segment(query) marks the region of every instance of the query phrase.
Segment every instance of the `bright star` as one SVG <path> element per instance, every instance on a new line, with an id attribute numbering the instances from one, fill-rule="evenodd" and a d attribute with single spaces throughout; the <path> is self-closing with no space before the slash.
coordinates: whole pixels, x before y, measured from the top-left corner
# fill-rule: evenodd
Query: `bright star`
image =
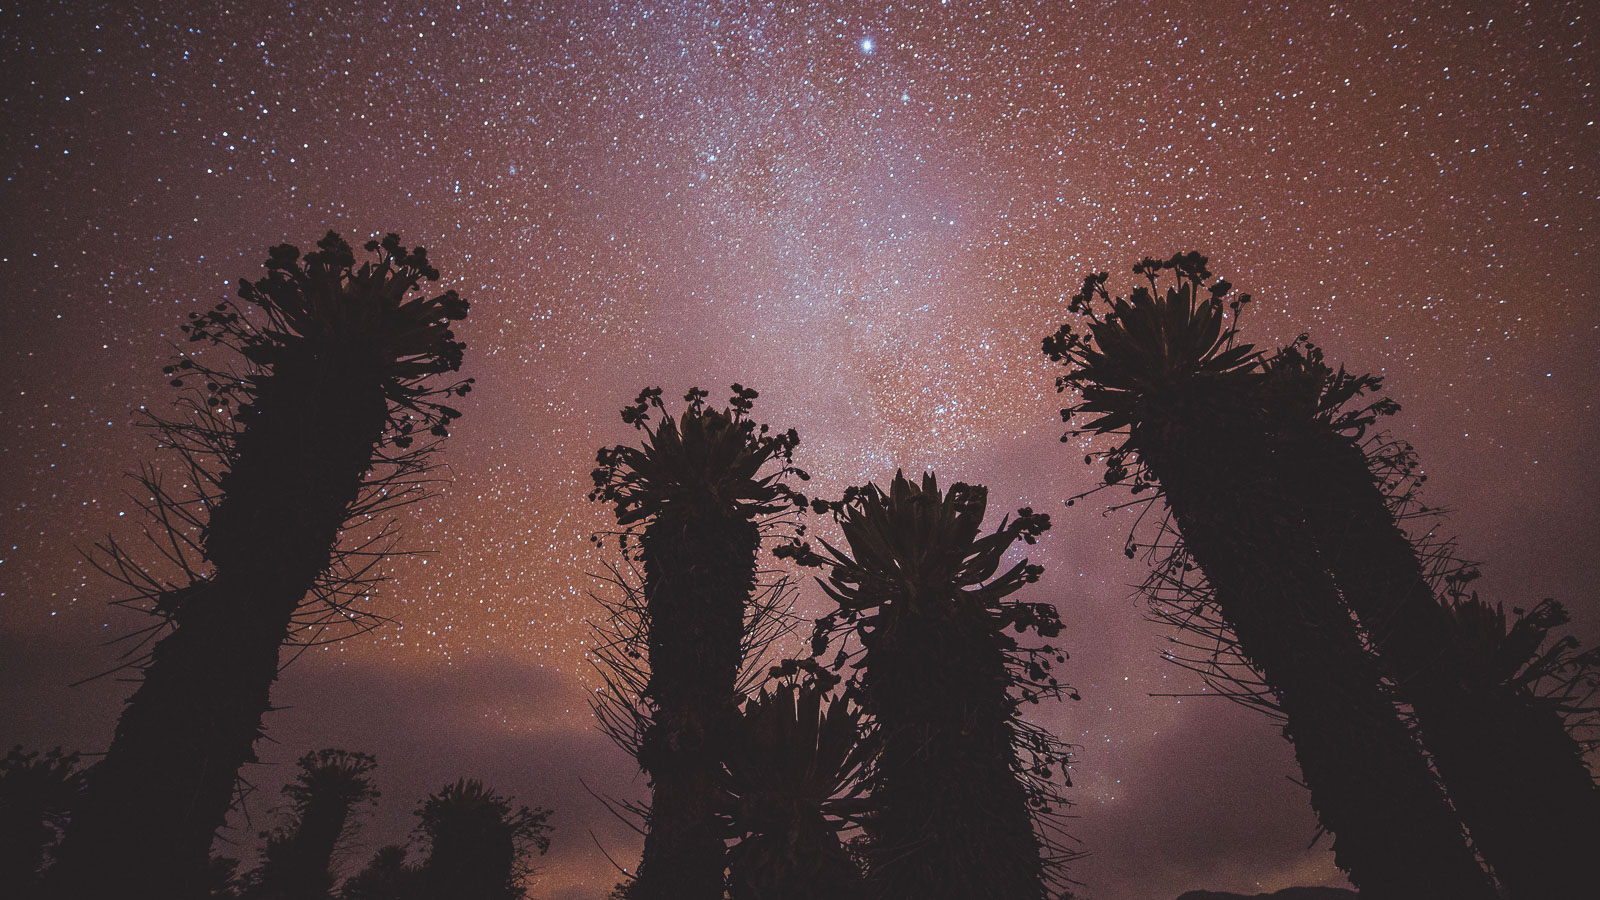
<path id="1" fill-rule="evenodd" d="M 874 52 L 875 42 L 871 37 L 865 37 L 860 40 L 859 44 L 860 48 L 863 53 L 870 54 Z"/>

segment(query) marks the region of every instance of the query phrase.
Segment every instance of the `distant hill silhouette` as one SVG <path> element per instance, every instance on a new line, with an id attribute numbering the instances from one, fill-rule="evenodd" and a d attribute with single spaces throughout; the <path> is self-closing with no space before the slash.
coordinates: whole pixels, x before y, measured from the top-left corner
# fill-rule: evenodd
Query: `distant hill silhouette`
<path id="1" fill-rule="evenodd" d="M 1347 889 L 1320 887 L 1292 887 L 1268 894 L 1259 894 L 1247 895 L 1235 893 L 1197 890 L 1184 893 L 1176 900 L 1265 900 L 1269 898 L 1273 900 L 1358 900 L 1359 896 L 1356 892 Z"/>

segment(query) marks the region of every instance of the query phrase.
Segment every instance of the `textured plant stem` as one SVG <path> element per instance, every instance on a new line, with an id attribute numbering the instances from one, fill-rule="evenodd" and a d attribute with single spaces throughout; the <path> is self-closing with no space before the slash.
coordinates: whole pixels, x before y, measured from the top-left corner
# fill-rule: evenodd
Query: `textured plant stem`
<path id="1" fill-rule="evenodd" d="M 654 787 L 642 861 L 630 895 L 635 900 L 721 900 L 724 893 L 725 847 L 716 815 L 721 750 L 736 710 L 745 608 L 755 583 L 759 533 L 754 521 L 702 506 L 692 510 L 662 512 L 641 534 L 646 600 L 650 622 L 648 642 L 650 673 L 647 695 L 655 710 L 654 721 L 645 736 L 639 759 Z"/>
<path id="2" fill-rule="evenodd" d="M 1029 900 L 1045 897 L 1043 866 L 1025 792 L 1013 771 L 1015 734 L 1010 722 L 1009 674 L 986 610 L 966 605 L 949 591 L 913 595 L 896 586 L 884 586 L 886 601 L 868 641 L 866 687 L 869 706 L 877 718 L 882 744 L 873 794 L 883 811 L 867 823 L 874 842 L 874 862 L 868 895 L 880 899 L 915 897 L 931 900 L 967 900 L 990 897 Z"/>
<path id="3" fill-rule="evenodd" d="M 1333 834 L 1336 861 L 1367 898 L 1493 898 L 1490 880 L 1473 857 L 1419 747 L 1401 721 L 1323 563 L 1285 505 L 1252 411 L 1231 406 L 1226 394 L 1196 391 L 1157 427 L 1136 428 L 1130 441 L 1159 481 L 1188 549 L 1216 592 L 1217 602 L 1243 653 L 1276 694 L 1318 819 Z"/>
<path id="4" fill-rule="evenodd" d="M 383 432 L 387 406 L 379 380 L 357 351 L 340 358 L 313 358 L 288 362 L 258 381 L 258 390 L 205 538 L 205 550 L 214 567 L 214 577 L 183 593 L 170 633 L 159 641 L 121 717 L 106 758 L 92 771 L 84 807 L 74 816 L 63 849 L 58 886 L 69 898 L 94 898 L 131 895 L 189 898 L 203 893 L 211 842 L 232 804 L 240 768 L 252 761 L 293 614 L 330 563 L 337 536 Z"/>
<path id="5" fill-rule="evenodd" d="M 1477 846 L 1516 900 L 1575 900 L 1592 895 L 1600 879 L 1595 848 L 1600 847 L 1600 793 L 1584 763 L 1581 748 L 1566 731 L 1558 711 L 1536 699 L 1526 687 L 1499 683 L 1486 673 L 1476 673 L 1455 644 L 1449 613 L 1439 604 L 1413 545 L 1395 520 L 1361 449 L 1354 441 L 1315 421 L 1292 425 L 1281 458 L 1303 516 L 1346 599 L 1370 634 L 1386 671 L 1415 711 L 1424 741 Z"/>

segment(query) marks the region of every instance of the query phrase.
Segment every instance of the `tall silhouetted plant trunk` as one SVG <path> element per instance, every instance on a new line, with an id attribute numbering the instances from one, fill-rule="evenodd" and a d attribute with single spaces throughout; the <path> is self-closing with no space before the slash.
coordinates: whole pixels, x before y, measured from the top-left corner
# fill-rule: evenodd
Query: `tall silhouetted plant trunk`
<path id="1" fill-rule="evenodd" d="M 637 540 L 637 555 L 642 561 L 648 678 L 641 699 L 650 712 L 636 754 L 653 787 L 642 859 L 629 895 L 632 900 L 722 900 L 725 887 L 726 851 L 718 810 L 723 806 L 719 783 L 722 760 L 739 701 L 737 681 L 745 653 L 745 615 L 755 587 L 762 518 L 805 502 L 782 483 L 798 438 L 793 430 L 774 436 L 747 417 L 756 392 L 737 386 L 728 411 L 704 407 L 705 391 L 691 390 L 680 420 L 665 414 L 659 389 L 647 389 L 623 414 L 624 420 L 647 432 L 643 448 L 621 446 L 600 450 L 592 497 L 614 505 L 619 525 Z M 653 429 L 649 424 L 652 406 L 663 416 Z M 776 459 L 782 467 L 762 475 L 763 466 Z"/>
<path id="2" fill-rule="evenodd" d="M 1272 515 L 1278 489 L 1267 481 L 1268 462 L 1229 432 L 1252 425 L 1203 412 L 1218 409 L 1197 397 L 1191 421 L 1170 423 L 1163 436 L 1172 442 L 1141 441 L 1138 427 L 1130 440 L 1160 484 L 1184 543 L 1216 592 L 1216 600 L 1243 653 L 1274 692 L 1320 823 L 1334 835 L 1334 858 L 1366 896 L 1401 898 L 1488 896 L 1486 879 L 1466 848 L 1461 833 L 1416 744 L 1399 717 L 1320 558 L 1303 535 Z"/>
<path id="3" fill-rule="evenodd" d="M 1512 677 L 1537 652 L 1545 632 L 1560 621 L 1527 624 L 1539 634 L 1503 668 L 1473 657 L 1450 608 L 1441 603 L 1415 546 L 1396 518 L 1382 481 L 1353 432 L 1396 407 L 1383 399 L 1359 409 L 1346 409 L 1347 402 L 1382 385 L 1377 378 L 1331 371 L 1318 348 L 1294 345 L 1269 362 L 1268 375 L 1280 390 L 1271 396 L 1284 481 L 1346 599 L 1370 635 L 1380 659 L 1417 715 L 1424 741 L 1477 846 L 1515 898 L 1563 900 L 1589 896 L 1600 887 L 1600 865 L 1593 849 L 1600 846 L 1600 794 L 1585 764 L 1581 747 L 1566 730 L 1559 711 Z"/>
<path id="4" fill-rule="evenodd" d="M 1148 280 L 1126 300 L 1108 298 L 1104 273 L 1087 278 L 1072 311 L 1092 317 L 1086 333 L 1066 325 L 1044 344 L 1047 354 L 1070 367 L 1057 388 L 1077 388 L 1083 400 L 1062 414 L 1100 413 L 1084 430 L 1126 436 L 1108 456 L 1107 484 L 1133 479 L 1135 491 L 1159 484 L 1186 548 L 1215 592 L 1215 600 L 1243 655 L 1275 694 L 1320 822 L 1335 836 L 1335 859 L 1366 896 L 1377 898 L 1492 898 L 1491 882 L 1476 862 L 1417 744 L 1403 724 L 1316 548 L 1296 521 L 1268 448 L 1259 395 L 1259 357 L 1224 327 L 1223 298 L 1231 288 L 1223 281 L 1206 290 L 1205 258 L 1189 253 L 1163 263 L 1147 259 L 1133 270 Z M 1171 269 L 1178 285 L 1163 292 L 1156 283 L 1162 271 Z M 1092 301 L 1097 297 L 1112 308 L 1104 318 L 1093 318 Z"/>
<path id="5" fill-rule="evenodd" d="M 714 814 L 721 742 L 737 697 L 734 688 L 739 666 L 744 604 L 753 588 L 759 539 L 753 520 L 723 515 L 720 509 L 705 508 L 661 517 L 639 538 L 652 623 L 649 642 L 650 694 L 656 705 L 656 730 L 648 735 L 640 758 L 654 785 L 649 826 L 637 890 L 639 900 L 659 896 L 720 897 L 723 889 L 724 845 Z"/>
<path id="6" fill-rule="evenodd" d="M 339 750 L 324 750 L 304 755 L 298 762 L 301 774 L 283 790 L 292 803 L 289 823 L 269 836 L 264 861 L 245 900 L 313 900 L 330 897 L 335 878 L 331 869 L 334 854 L 356 804 L 379 797 L 370 776 L 377 763 L 370 755 Z"/>
<path id="7" fill-rule="evenodd" d="M 1055 805 L 1061 798 L 1028 777 L 1066 762 L 1065 750 L 1057 743 L 1043 759 L 1033 754 L 1017 713 L 1020 702 L 1060 691 L 1038 655 L 1058 656 L 1055 649 L 1021 650 L 1005 628 L 1055 637 L 1061 628 L 1053 606 L 1010 602 L 1006 597 L 1038 577 L 1041 568 L 1021 562 L 994 578 L 1003 553 L 1019 538 L 1030 543 L 1049 526 L 1048 518 L 1025 509 L 990 535 L 978 537 L 987 501 L 986 489 L 958 483 L 942 494 L 931 473 L 918 486 L 897 474 L 887 493 L 872 485 L 853 489 L 834 508 L 848 551 L 825 544 L 826 557 L 802 551 L 798 559 L 828 568 L 825 588 L 841 607 L 819 624 L 819 636 L 839 626 L 858 637 L 863 653 L 862 696 L 875 722 L 878 757 L 869 782 L 876 812 L 864 822 L 872 842 L 868 896 L 882 898 L 1043 900 L 1055 873 L 1035 826 L 1035 811 Z"/>
<path id="8" fill-rule="evenodd" d="M 229 432 L 209 436 L 222 468 L 202 541 L 210 574 L 157 597 L 157 610 L 172 626 L 143 664 L 141 684 L 127 703 L 106 758 L 93 769 L 83 810 L 73 818 L 63 849 L 61 888 L 70 896 L 88 898 L 139 891 L 149 896 L 188 898 L 202 889 L 211 839 L 228 814 L 240 768 L 252 760 L 279 665 L 279 653 L 303 604 L 336 559 L 338 534 L 358 505 L 369 470 L 409 445 L 414 412 L 441 437 L 455 411 L 428 400 L 427 376 L 459 369 L 463 346 L 453 340 L 448 322 L 465 317 L 466 305 L 453 291 L 431 299 L 406 297 L 422 280 L 438 278 L 421 248 L 407 253 L 395 235 L 367 245 L 379 258 L 357 269 L 349 245 L 331 232 L 305 260 L 289 245 L 273 249 L 266 278 L 240 286 L 240 295 L 254 310 L 223 305 L 187 325 L 192 340 L 207 340 L 239 352 L 253 369 L 238 382 L 186 360 L 176 369 L 210 379 L 208 409 L 230 391 L 239 404 Z"/>

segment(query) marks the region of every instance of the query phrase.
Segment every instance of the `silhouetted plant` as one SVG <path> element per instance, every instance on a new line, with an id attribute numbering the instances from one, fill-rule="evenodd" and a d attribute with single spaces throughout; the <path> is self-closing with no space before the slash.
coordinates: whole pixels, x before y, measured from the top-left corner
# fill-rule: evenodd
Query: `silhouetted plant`
<path id="1" fill-rule="evenodd" d="M 426 900 L 513 900 L 524 896 L 523 880 L 531 873 L 530 854 L 544 855 L 550 847 L 549 810 L 513 806 L 511 799 L 503 798 L 477 780 L 462 779 L 425 799 L 418 810 L 418 831 L 429 848 L 427 858 L 416 870 L 420 897 Z"/>
<path id="2" fill-rule="evenodd" d="M 1230 301 L 1227 281 L 1211 282 L 1204 257 L 1193 253 L 1139 263 L 1133 270 L 1146 281 L 1125 298 L 1108 295 L 1106 272 L 1088 276 L 1069 309 L 1088 321 L 1080 328 L 1068 322 L 1044 342 L 1044 352 L 1069 370 L 1057 379 L 1057 390 L 1077 392 L 1079 399 L 1062 416 L 1094 415 L 1076 434 L 1112 434 L 1120 440 L 1105 453 L 1105 485 L 1126 484 L 1137 494 L 1158 487 L 1182 540 L 1167 547 L 1179 564 L 1161 569 L 1163 579 L 1176 570 L 1181 585 L 1192 559 L 1204 575 L 1216 616 L 1199 631 L 1213 639 L 1220 624 L 1237 642 L 1237 649 L 1275 696 L 1321 824 L 1334 835 L 1335 858 L 1366 895 L 1378 897 L 1491 897 L 1493 887 L 1473 857 L 1417 743 L 1402 722 L 1314 541 L 1300 528 L 1267 436 L 1272 426 L 1262 404 L 1260 354 L 1236 340 L 1236 322 L 1226 316 L 1250 301 L 1247 294 Z M 1176 282 L 1164 289 L 1159 282 L 1168 271 Z"/>
<path id="3" fill-rule="evenodd" d="M 78 752 L 65 753 L 58 747 L 44 752 L 26 751 L 19 745 L 10 750 L 0 763 L 0 885 L 6 885 L 18 898 L 31 896 L 36 889 L 81 792 L 83 777 Z"/>
<path id="4" fill-rule="evenodd" d="M 861 708 L 850 692 L 828 695 L 840 679 L 811 660 L 787 660 L 770 670 L 776 682 L 746 702 L 724 757 L 727 801 L 726 815 L 735 844 L 729 855 L 729 896 L 735 900 L 855 900 L 861 896 L 862 873 L 840 835 L 858 824 L 874 808 L 864 789 L 875 749 Z"/>
<path id="5" fill-rule="evenodd" d="M 417 869 L 406 864 L 407 848 L 400 845 L 386 845 L 378 850 L 364 868 L 341 884 L 339 895 L 342 900 L 419 900 L 420 885 Z"/>
<path id="6" fill-rule="evenodd" d="M 1600 879 L 1592 848 L 1600 845 L 1600 792 L 1587 769 L 1579 742 L 1567 733 L 1560 704 L 1541 701 L 1531 684 L 1555 670 L 1540 654 L 1549 632 L 1568 620 L 1560 604 L 1548 600 L 1508 630 L 1503 612 L 1464 596 L 1440 603 L 1437 583 L 1399 517 L 1419 486 L 1413 449 L 1380 437 L 1363 441 L 1368 426 L 1399 409 L 1391 399 L 1371 397 L 1382 385 L 1381 378 L 1331 369 L 1319 348 L 1302 337 L 1266 362 L 1261 393 L 1273 419 L 1275 450 L 1288 494 L 1345 597 L 1366 630 L 1385 669 L 1416 713 L 1424 742 L 1476 844 L 1514 898 L 1577 898 L 1591 895 Z M 1550 647 L 1551 663 L 1577 649 L 1569 637 Z"/>
<path id="7" fill-rule="evenodd" d="M 177 452 L 198 495 L 187 501 L 167 492 L 151 469 L 145 472 L 155 543 L 182 571 L 176 580 L 161 580 L 112 543 L 106 569 L 135 588 L 165 633 L 149 653 L 130 662 L 141 674 L 105 759 L 94 768 L 81 814 L 75 814 L 63 846 L 63 891 L 80 896 L 107 896 L 138 890 L 152 896 L 189 897 L 203 890 L 209 844 L 230 808 L 240 768 L 252 757 L 285 640 L 315 641 L 329 622 L 361 625 L 361 615 L 348 601 L 371 587 L 371 569 L 390 548 L 387 531 L 340 547 L 340 532 L 415 499 L 428 448 L 411 447 L 417 425 L 442 438 L 458 412 L 438 402 L 440 395 L 466 393 L 468 382 L 436 389 L 429 379 L 459 369 L 464 345 L 452 339 L 451 322 L 465 317 L 468 305 L 451 290 L 431 298 L 410 296 L 423 281 L 439 277 L 421 248 L 407 251 L 394 235 L 366 244 L 377 258 L 358 266 L 348 245 L 331 231 L 305 259 L 288 244 L 272 249 L 265 278 L 240 284 L 241 303 L 223 303 L 184 326 L 189 338 L 238 355 L 232 362 L 207 365 L 187 356 L 168 369 L 176 386 L 204 382 L 204 393 L 189 400 L 185 419 L 155 422 L 163 444 Z M 222 368 L 239 362 L 245 367 L 237 377 Z M 208 567 L 192 561 L 191 550 L 201 550 Z"/>
<path id="8" fill-rule="evenodd" d="M 1491 604 L 1462 589 L 1466 579 L 1451 580 L 1443 595 L 1470 672 L 1490 690 L 1517 692 L 1518 702 L 1558 716 L 1565 726 L 1566 736 L 1585 757 L 1600 747 L 1600 647 L 1583 648 L 1577 638 L 1570 634 L 1551 640 L 1550 634 L 1569 620 L 1563 606 L 1547 598 L 1526 611 L 1515 607 L 1509 619 L 1502 604 Z M 1566 741 L 1553 741 L 1566 749 Z M 1537 729 L 1534 735 L 1547 734 Z"/>
<path id="9" fill-rule="evenodd" d="M 208 862 L 205 895 L 209 900 L 239 900 L 248 888 L 252 873 L 239 873 L 241 862 L 238 858 L 223 855 L 213 855 Z"/>
<path id="10" fill-rule="evenodd" d="M 667 414 L 658 389 L 645 389 L 621 416 L 646 434 L 642 447 L 616 446 L 599 451 L 591 499 L 613 506 L 623 549 L 643 570 L 636 575 L 612 571 L 624 593 L 599 652 L 609 691 L 596 710 L 608 732 L 635 755 L 652 784 L 643 857 L 628 895 L 636 900 L 719 900 L 724 896 L 726 854 L 717 812 L 720 801 L 718 782 L 730 728 L 736 719 L 741 670 L 765 631 L 749 614 L 759 593 L 775 603 L 786 595 L 783 579 L 758 593 L 757 556 L 764 528 L 806 502 L 786 482 L 787 476 L 807 477 L 791 463 L 798 436 L 793 430 L 776 433 L 748 418 L 757 392 L 737 385 L 726 410 L 706 407 L 706 392 L 692 388 L 685 397 L 687 407 L 677 419 Z M 651 425 L 652 409 L 662 417 Z"/>
<path id="11" fill-rule="evenodd" d="M 335 880 L 332 868 L 335 852 L 346 833 L 352 811 L 358 803 L 375 801 L 379 794 L 370 776 L 377 762 L 366 753 L 329 749 L 304 754 L 298 762 L 300 771 L 295 780 L 282 789 L 290 801 L 289 819 L 281 828 L 263 835 L 267 841 L 264 859 L 245 895 L 248 900 L 307 900 L 330 897 Z"/>
<path id="12" fill-rule="evenodd" d="M 840 669 L 859 653 L 862 702 L 875 723 L 878 754 L 868 782 L 876 810 L 864 823 L 871 840 L 868 896 L 886 898 L 1042 898 L 1065 878 L 1061 865 L 1074 854 L 1064 849 L 1059 819 L 1069 759 L 1065 745 L 1020 719 L 1020 704 L 1072 693 L 1049 673 L 1052 660 L 1064 660 L 1064 652 L 1052 646 L 1022 647 L 1005 629 L 1055 639 L 1062 629 L 1054 606 L 1009 600 L 1011 594 L 1037 579 L 1043 568 L 1021 560 L 996 577 L 1004 552 L 1019 539 L 1031 545 L 1049 526 L 1049 518 L 1026 509 L 980 538 L 987 497 L 985 488 L 958 483 L 942 493 L 930 472 L 918 486 L 897 473 L 887 492 L 873 485 L 851 488 L 839 503 L 815 505 L 833 511 L 847 550 L 822 542 L 823 554 L 802 543 L 782 548 L 780 554 L 827 570 L 822 586 L 839 608 L 817 621 L 813 652 L 825 654 L 833 637 L 844 637 L 831 666 Z"/>

